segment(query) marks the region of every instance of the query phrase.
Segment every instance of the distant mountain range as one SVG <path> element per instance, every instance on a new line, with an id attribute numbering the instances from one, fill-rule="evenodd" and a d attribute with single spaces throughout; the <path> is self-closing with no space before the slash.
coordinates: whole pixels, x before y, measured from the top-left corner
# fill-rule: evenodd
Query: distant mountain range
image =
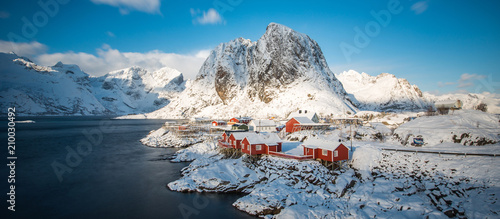
<path id="1" fill-rule="evenodd" d="M 0 75 L 2 79 L 0 83 L 0 106 L 5 109 L 9 107 L 16 107 L 17 115 L 121 115 L 135 113 L 144 113 L 153 111 L 168 104 L 169 100 L 184 90 L 185 82 L 181 73 L 174 69 L 164 68 L 154 72 L 149 72 L 139 67 L 134 67 L 112 72 L 101 77 L 91 77 L 77 66 L 64 64 L 60 62 L 51 67 L 39 66 L 28 59 L 12 54 L 0 53 Z"/>
<path id="2" fill-rule="evenodd" d="M 111 72 L 101 77 L 93 77 L 81 70 L 78 66 L 59 63 L 51 67 L 39 66 L 28 59 L 12 54 L 0 53 L 0 100 L 0 106 L 4 108 L 15 107 L 20 115 L 114 115 L 143 114 L 150 118 L 183 118 L 196 116 L 224 118 L 246 115 L 256 117 L 285 117 L 291 112 L 301 109 L 307 109 L 316 112 L 320 115 L 342 115 L 349 112 L 354 113 L 361 110 L 380 111 L 424 111 L 436 101 L 461 99 L 465 108 L 472 109 L 480 103 L 487 103 L 489 112 L 500 113 L 500 97 L 496 94 L 459 94 L 435 95 L 421 92 L 417 86 L 388 73 L 373 76 L 351 70 L 335 75 L 330 70 L 318 44 L 308 36 L 297 32 L 281 24 L 272 23 L 267 26 L 265 34 L 256 42 L 240 38 L 219 45 L 212 51 L 201 68 L 195 80 L 185 80 L 180 72 L 174 69 L 164 68 L 152 72 L 140 67 L 133 67 Z"/>
<path id="3" fill-rule="evenodd" d="M 433 103 L 425 99 L 423 94 L 419 88 L 415 85 L 411 85 L 406 79 L 400 79 L 391 74 L 383 73 L 377 76 L 371 76 L 365 73 L 361 73 L 351 70 L 337 75 L 336 76 L 342 83 L 347 92 L 354 96 L 354 97 L 358 102 L 358 108 L 363 110 L 384 111 L 417 111 L 425 109 L 433 105 Z"/>
<path id="4" fill-rule="evenodd" d="M 500 95 L 488 93 L 476 94 L 472 93 L 468 94 L 457 93 L 451 94 L 436 95 L 421 91 L 416 85 L 412 85 L 405 79 L 398 78 L 393 74 L 383 73 L 377 76 L 371 76 L 365 73 L 359 73 L 353 70 L 349 70 L 335 76 L 342 82 L 347 93 L 353 96 L 352 98 L 357 100 L 359 104 L 357 105 L 360 110 L 383 111 L 418 111 L 427 110 L 429 106 L 434 106 L 435 102 L 451 100 L 461 100 L 463 104 L 463 109 L 473 109 L 481 103 L 487 104 L 489 113 L 500 113 Z"/>

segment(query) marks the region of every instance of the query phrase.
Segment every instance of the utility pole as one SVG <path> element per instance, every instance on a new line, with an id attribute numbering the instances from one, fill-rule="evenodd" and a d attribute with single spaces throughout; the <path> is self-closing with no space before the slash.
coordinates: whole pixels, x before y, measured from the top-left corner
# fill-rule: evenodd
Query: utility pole
<path id="1" fill-rule="evenodd" d="M 353 139 L 352 132 L 352 122 L 351 120 L 350 129 L 350 142 L 351 146 L 350 144 L 351 150 L 352 152 L 352 137 Z"/>

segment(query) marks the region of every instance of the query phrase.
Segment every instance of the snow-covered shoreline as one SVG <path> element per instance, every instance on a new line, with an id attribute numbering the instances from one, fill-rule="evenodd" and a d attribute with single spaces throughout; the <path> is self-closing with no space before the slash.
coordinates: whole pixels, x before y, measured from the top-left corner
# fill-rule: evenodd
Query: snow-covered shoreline
<path id="1" fill-rule="evenodd" d="M 268 218 L 292 218 L 345 217 L 365 218 L 382 217 L 443 217 L 450 215 L 464 217 L 494 217 L 499 213 L 500 205 L 497 201 L 496 195 L 500 194 L 500 171 L 496 167 L 500 162 L 496 157 L 487 158 L 470 156 L 442 156 L 430 154 L 414 154 L 382 151 L 378 145 L 365 142 L 357 142 L 350 165 L 336 171 L 329 170 L 316 161 L 302 161 L 266 156 L 255 162 L 249 162 L 248 155 L 235 159 L 225 159 L 213 149 L 213 145 L 203 143 L 194 145 L 178 152 L 178 161 L 195 160 L 181 171 L 182 178 L 168 184 L 170 190 L 182 192 L 238 192 L 246 194 L 232 205 L 250 214 Z"/>
<path id="2" fill-rule="evenodd" d="M 163 127 L 150 133 L 142 142 L 150 146 L 161 147 L 191 144 L 191 146 L 178 151 L 173 157 L 172 162 L 192 162 L 181 171 L 181 178 L 166 185 L 170 190 L 180 192 L 239 193 L 244 195 L 233 203 L 234 207 L 251 215 L 267 218 L 342 218 L 346 217 L 363 218 L 427 218 L 457 217 L 462 218 L 482 218 L 497 217 L 500 212 L 500 204 L 497 197 L 500 193 L 500 171 L 497 167 L 500 163 L 500 159 L 496 157 L 443 155 L 437 154 L 411 153 L 399 151 L 388 151 L 383 149 L 408 149 L 442 152 L 473 153 L 500 153 L 500 146 L 497 133 L 500 129 L 496 117 L 482 112 L 465 110 L 449 115 L 423 117 L 408 121 L 396 117 L 405 123 L 393 131 L 397 134 L 410 129 L 423 135 L 427 143 L 421 147 L 406 145 L 393 135 L 377 126 L 363 126 L 355 129 L 351 159 L 339 169 L 331 170 L 315 160 L 300 161 L 265 155 L 257 158 L 244 154 L 229 157 L 218 149 L 213 139 L 206 138 L 193 142 L 175 135 Z M 317 138 L 335 142 L 348 136 L 346 126 L 320 133 L 309 132 L 288 134 L 283 143 L 283 153 L 302 154 L 302 144 Z M 449 129 L 453 129 L 457 132 L 465 128 L 473 136 L 480 135 L 489 139 L 493 142 L 479 147 L 451 139 Z M 385 132 L 381 138 L 374 138 L 378 132 Z"/>

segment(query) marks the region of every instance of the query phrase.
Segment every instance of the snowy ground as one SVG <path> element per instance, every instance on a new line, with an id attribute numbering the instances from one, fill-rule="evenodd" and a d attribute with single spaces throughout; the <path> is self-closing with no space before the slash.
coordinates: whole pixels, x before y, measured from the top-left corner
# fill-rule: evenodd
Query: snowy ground
<path id="1" fill-rule="evenodd" d="M 498 117 L 477 111 L 462 111 L 451 115 L 427 117 L 421 117 L 401 125 L 399 132 L 405 129 L 420 127 L 427 144 L 422 147 L 415 147 L 404 145 L 398 140 L 389 136 L 379 139 L 372 137 L 378 130 L 371 127 L 362 127 L 355 130 L 358 135 L 354 138 L 351 160 L 341 168 L 333 171 L 313 160 L 299 161 L 264 155 L 258 160 L 252 159 L 247 155 L 237 158 L 226 158 L 217 151 L 215 143 L 198 143 L 177 152 L 174 162 L 193 161 L 190 165 L 181 171 L 181 178 L 167 185 L 173 191 L 186 192 L 239 192 L 247 194 L 234 202 L 233 206 L 252 215 L 268 218 L 341 218 L 347 217 L 362 218 L 441 218 L 445 217 L 468 218 L 500 218 L 500 204 L 497 197 L 500 193 L 500 157 L 446 155 L 387 151 L 382 149 L 412 149 L 429 151 L 500 154 L 500 143 L 477 146 L 454 142 L 447 128 L 452 127 L 458 131 L 468 127 L 472 136 L 488 136 L 496 141 L 500 130 L 498 126 Z M 316 131 L 291 134 L 283 143 L 283 152 L 296 155 L 303 155 L 302 143 L 314 138 L 321 138 L 335 142 L 340 138 L 345 140 L 348 135 L 345 127 L 320 133 Z M 149 136 L 162 136 L 165 132 L 158 131 Z M 343 144 L 350 146 L 349 141 Z M 428 129 L 422 127 L 433 127 Z"/>
<path id="2" fill-rule="evenodd" d="M 186 149 L 179 151 L 178 157 L 191 156 L 188 160 L 197 157 L 190 165 L 182 170 L 182 178 L 167 185 L 173 191 L 220 192 L 240 192 L 248 194 L 232 204 L 237 208 L 250 214 L 264 217 L 289 218 L 343 217 L 369 218 L 378 217 L 416 218 L 452 216 L 474 218 L 498 217 L 500 206 L 496 199 L 500 192 L 500 171 L 497 167 L 500 163 L 499 158 L 492 157 L 458 156 L 380 151 L 382 143 L 364 142 L 356 142 L 352 162 L 341 170 L 331 171 L 315 161 L 299 161 L 268 156 L 264 156 L 256 162 L 251 162 L 246 155 L 237 159 L 225 159 L 212 150 L 213 144 L 199 144 L 191 146 L 198 149 Z"/>
<path id="3" fill-rule="evenodd" d="M 443 143 L 458 143 L 469 146 L 472 145 L 481 145 L 494 143 L 500 141 L 500 125 L 498 117 L 492 114 L 474 110 L 459 110 L 447 115 L 433 116 L 423 116 L 402 125 L 395 130 L 395 135 L 393 139 L 403 144 L 409 139 L 411 142 L 412 136 L 421 135 L 424 139 L 425 143 L 424 147 L 429 146 L 434 146 Z"/>
<path id="4" fill-rule="evenodd" d="M 411 112 L 407 112 L 395 113 L 387 112 L 365 111 L 360 111 L 355 114 L 355 117 L 367 119 L 370 123 L 382 123 L 386 124 L 388 128 L 396 128 L 400 125 L 408 121 L 409 117 L 415 117 L 420 113 Z"/>
<path id="5" fill-rule="evenodd" d="M 217 147 L 215 143 L 207 143 L 203 142 L 205 143 L 198 143 L 191 146 L 187 148 L 181 150 L 176 153 L 171 161 L 172 162 L 190 162 L 202 157 L 209 156 L 217 155 L 218 154 L 216 150 Z"/>

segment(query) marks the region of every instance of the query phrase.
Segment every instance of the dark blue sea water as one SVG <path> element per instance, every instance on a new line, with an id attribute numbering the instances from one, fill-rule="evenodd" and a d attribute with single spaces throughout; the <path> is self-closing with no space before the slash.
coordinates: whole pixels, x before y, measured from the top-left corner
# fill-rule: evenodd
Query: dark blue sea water
<path id="1" fill-rule="evenodd" d="M 180 178 L 180 171 L 188 163 L 171 163 L 164 158 L 178 149 L 150 148 L 142 145 L 139 140 L 152 130 L 160 127 L 165 120 L 115 120 L 99 117 L 24 117 L 16 120 L 32 119 L 37 122 L 33 124 L 16 124 L 15 177 L 15 213 L 8 210 L 9 189 L 7 159 L 7 121 L 3 117 L 0 132 L 2 141 L 1 166 L 0 171 L 2 198 L 1 218 L 187 218 L 244 218 L 250 216 L 232 207 L 232 203 L 240 196 L 233 194 L 205 194 L 172 192 L 165 186 L 170 182 Z"/>

